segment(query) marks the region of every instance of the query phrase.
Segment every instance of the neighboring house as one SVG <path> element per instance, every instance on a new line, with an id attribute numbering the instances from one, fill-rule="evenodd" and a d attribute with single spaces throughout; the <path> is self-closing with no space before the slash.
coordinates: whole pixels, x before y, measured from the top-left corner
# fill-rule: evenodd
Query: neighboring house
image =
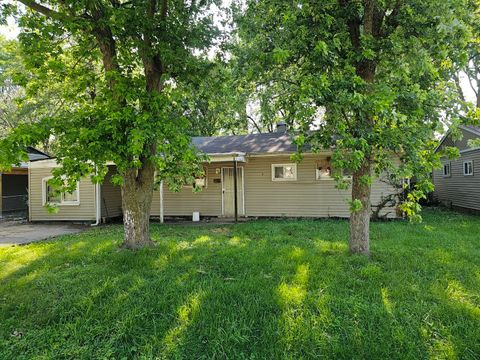
<path id="1" fill-rule="evenodd" d="M 193 145 L 200 151 L 209 155 L 209 162 L 204 164 L 206 176 L 201 179 L 197 179 L 194 185 L 186 186 L 179 192 L 172 192 L 165 186 L 154 192 L 151 213 L 152 217 L 192 216 L 192 212 L 199 212 L 201 216 L 212 217 L 234 217 L 236 208 L 239 217 L 349 217 L 349 200 L 351 196 L 351 190 L 340 190 L 335 188 L 335 182 L 331 176 L 331 150 L 318 153 L 305 152 L 303 161 L 299 163 L 292 162 L 290 157 L 297 149 L 289 135 L 280 127 L 276 133 L 210 137 L 196 137 L 192 139 Z M 51 175 L 51 169 L 57 165 L 54 159 L 32 162 L 30 168 L 30 221 L 60 220 L 98 221 L 102 218 L 119 217 L 122 213 L 120 188 L 112 185 L 109 180 L 114 170 L 113 164 L 102 185 L 94 185 L 88 177 L 80 181 L 76 191 L 71 194 L 53 195 L 48 184 L 48 179 Z M 372 205 L 381 203 L 384 198 L 396 192 L 395 188 L 386 182 L 375 180 L 372 187 Z M 381 211 L 386 217 L 393 218 L 398 216 L 396 208 L 387 207 Z M 59 212 L 49 213 L 45 207 L 46 202 L 58 204 Z M 192 192 L 192 186 L 202 186 L 202 192 Z M 237 196 L 235 201 L 235 186 Z M 237 180 L 235 185 L 235 172 Z"/>
<path id="2" fill-rule="evenodd" d="M 22 212 L 26 212 L 28 205 L 27 199 L 28 195 L 28 163 L 23 163 L 18 166 L 13 167 L 9 172 L 0 172 L 0 217 L 13 213 Z M 28 146 L 27 151 L 29 161 L 41 160 L 50 158 L 50 156 L 38 150 Z"/>
<path id="3" fill-rule="evenodd" d="M 434 198 L 446 206 L 476 211 L 480 211 L 480 147 L 473 148 L 469 146 L 469 140 L 480 139 L 480 128 L 472 126 L 461 126 L 460 129 L 463 135 L 462 140 L 454 140 L 449 131 L 443 138 L 437 150 L 438 151 L 446 146 L 459 148 L 460 152 L 460 157 L 453 160 L 442 158 L 442 168 L 433 171 L 433 180 L 435 187 L 434 194 Z"/>

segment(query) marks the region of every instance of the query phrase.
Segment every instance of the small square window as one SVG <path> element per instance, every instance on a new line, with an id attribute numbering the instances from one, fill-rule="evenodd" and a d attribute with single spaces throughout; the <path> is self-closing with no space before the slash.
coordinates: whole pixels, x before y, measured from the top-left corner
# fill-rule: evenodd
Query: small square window
<path id="1" fill-rule="evenodd" d="M 297 178 L 297 171 L 296 164 L 292 163 L 294 164 L 272 164 L 272 181 L 295 181 Z"/>
<path id="2" fill-rule="evenodd" d="M 316 180 L 334 180 L 334 175 L 338 175 L 343 177 L 346 179 L 351 179 L 352 175 L 352 171 L 348 169 L 333 168 L 331 162 L 331 157 L 327 157 L 316 161 Z"/>
<path id="3" fill-rule="evenodd" d="M 202 178 L 196 178 L 195 181 L 194 185 L 196 188 L 201 187 L 206 187 L 206 178 L 204 177 L 200 177 Z"/>
<path id="4" fill-rule="evenodd" d="M 451 164 L 449 163 L 445 163 L 447 164 L 443 164 L 443 176 L 446 177 L 450 177 L 451 175 Z"/>
<path id="5" fill-rule="evenodd" d="M 191 183 L 185 183 L 183 186 L 183 188 L 193 189 L 206 188 L 208 183 L 207 178 L 207 168 L 204 168 L 203 171 L 203 175 L 201 176 L 197 176 L 193 178 L 193 182 Z"/>
<path id="6" fill-rule="evenodd" d="M 472 176 L 474 172 L 474 170 L 473 161 L 467 161 L 463 163 L 463 167 L 464 175 L 468 176 Z"/>
<path id="7" fill-rule="evenodd" d="M 331 158 L 329 157 L 326 158 L 321 160 L 316 161 L 316 179 L 319 180 L 328 180 L 332 178 L 332 175 Z"/>

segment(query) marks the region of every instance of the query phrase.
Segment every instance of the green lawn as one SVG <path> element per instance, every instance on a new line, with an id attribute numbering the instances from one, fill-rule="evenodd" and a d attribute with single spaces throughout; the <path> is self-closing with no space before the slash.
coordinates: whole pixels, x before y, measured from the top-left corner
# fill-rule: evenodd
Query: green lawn
<path id="1" fill-rule="evenodd" d="M 64 237 L 56 241 L 0 249 L 0 359 L 49 358 L 198 358 L 263 359 L 338 358 L 393 359 L 451 358 L 480 359 L 480 218 L 443 211 L 425 211 L 423 224 L 412 224 L 401 221 L 372 224 L 372 259 L 349 255 L 347 249 L 347 222 L 336 220 L 312 221 L 260 221 L 228 226 L 168 226 L 152 225 L 152 236 L 159 247 L 135 252 L 118 249 L 123 229 L 117 225 L 93 229 L 81 234 Z"/>

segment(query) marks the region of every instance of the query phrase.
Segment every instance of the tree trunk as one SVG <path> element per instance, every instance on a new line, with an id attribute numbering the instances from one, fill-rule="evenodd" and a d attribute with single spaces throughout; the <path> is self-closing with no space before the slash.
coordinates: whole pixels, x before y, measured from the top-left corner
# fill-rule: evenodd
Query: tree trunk
<path id="1" fill-rule="evenodd" d="M 130 249 L 137 249 L 142 247 L 154 245 L 154 242 L 150 239 L 149 228 L 149 222 L 154 183 L 154 173 L 155 169 L 154 165 L 149 162 L 139 169 L 129 169 L 123 175 L 123 184 L 121 188 L 122 198 L 123 217 L 124 227 L 124 240 L 122 247 Z"/>
<path id="2" fill-rule="evenodd" d="M 350 220 L 350 227 L 349 248 L 351 253 L 355 253 L 367 255 L 369 254 L 369 229 L 371 210 L 370 196 L 371 192 L 371 186 L 369 180 L 364 179 L 371 176 L 371 169 L 370 162 L 366 159 L 360 168 L 353 173 L 352 184 L 352 201 L 359 200 L 363 207 L 359 210 L 351 213 Z"/>

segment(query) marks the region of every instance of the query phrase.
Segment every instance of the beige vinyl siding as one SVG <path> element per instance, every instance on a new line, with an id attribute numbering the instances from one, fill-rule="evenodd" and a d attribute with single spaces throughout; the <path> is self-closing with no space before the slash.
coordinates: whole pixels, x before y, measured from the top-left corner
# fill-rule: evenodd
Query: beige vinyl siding
<path id="1" fill-rule="evenodd" d="M 272 164 L 280 164 L 291 163 L 290 155 L 276 156 L 250 157 L 246 163 L 238 163 L 244 170 L 245 192 L 245 216 L 259 216 L 324 217 L 349 217 L 348 201 L 351 195 L 351 190 L 337 190 L 333 180 L 316 180 L 316 162 L 322 156 L 307 154 L 297 166 L 297 181 L 272 181 Z M 164 216 L 191 216 L 192 212 L 199 211 L 202 216 L 222 216 L 222 194 L 221 167 L 232 167 L 233 163 L 214 163 L 206 165 L 207 171 L 207 187 L 197 194 L 190 188 L 185 188 L 178 192 L 172 192 L 164 185 Z M 50 214 L 42 205 L 42 179 L 50 175 L 50 168 L 36 168 L 30 168 L 30 178 L 31 221 L 56 220 L 95 220 L 95 187 L 87 177 L 80 182 L 80 206 L 60 206 L 58 214 Z M 109 180 L 111 174 L 110 170 L 102 186 L 102 217 L 121 216 L 121 189 L 112 185 Z M 372 187 L 372 205 L 378 204 L 384 196 L 391 194 L 395 189 L 385 183 L 375 180 Z M 154 190 L 151 211 L 151 216 L 160 216 L 160 191 Z M 386 209 L 389 217 L 396 217 L 395 209 Z"/>
<path id="2" fill-rule="evenodd" d="M 251 216 L 286 216 L 317 217 L 350 217 L 348 201 L 351 197 L 351 189 L 343 190 L 335 189 L 335 180 L 316 180 L 316 161 L 321 157 L 313 155 L 306 155 L 301 163 L 297 164 L 297 181 L 271 181 L 271 164 L 279 164 L 291 162 L 288 156 L 250 158 L 246 167 L 245 178 L 245 197 L 246 215 Z M 376 180 L 372 187 L 372 205 L 380 202 L 382 196 L 386 196 L 393 191 L 391 187 Z M 394 209 L 388 209 L 389 217 L 396 217 Z"/>
<path id="3" fill-rule="evenodd" d="M 43 196 L 42 194 L 43 178 L 51 176 L 51 167 L 42 168 L 34 167 L 29 170 L 30 177 L 29 182 L 30 221 L 37 221 L 95 221 L 95 187 L 89 178 L 85 178 L 80 181 L 79 189 L 80 205 L 59 205 L 57 213 L 49 213 L 47 209 L 43 206 Z"/>
<path id="4" fill-rule="evenodd" d="M 101 206 L 102 210 L 102 218 L 109 218 L 122 216 L 122 205 L 121 190 L 120 186 L 116 186 L 111 183 L 111 177 L 114 173 L 114 167 L 109 165 L 109 170 L 101 186 L 101 194 L 102 202 Z"/>
<path id="5" fill-rule="evenodd" d="M 436 199 L 448 206 L 454 206 L 471 209 L 480 210 L 480 149 L 462 153 L 460 157 L 454 160 L 442 159 L 442 163 L 451 162 L 451 177 L 443 177 L 443 168 L 434 170 L 433 174 L 433 178 L 435 186 L 435 190 L 434 195 Z M 473 160 L 474 172 L 472 176 L 467 176 L 463 175 L 463 162 Z"/>
<path id="6" fill-rule="evenodd" d="M 349 217 L 349 208 L 348 201 L 351 196 L 351 190 L 339 190 L 335 188 L 335 180 L 316 180 L 316 161 L 321 157 L 317 155 L 306 155 L 303 161 L 297 165 L 297 181 L 272 181 L 271 164 L 283 164 L 292 162 L 289 155 L 277 156 L 249 157 L 247 163 L 238 164 L 244 167 L 245 193 L 245 210 L 246 216 L 253 216 L 324 217 Z M 189 216 L 194 211 L 199 211 L 202 216 L 222 216 L 222 188 L 221 183 L 215 183 L 214 178 L 220 179 L 222 174 L 216 174 L 216 169 L 220 169 L 224 166 L 232 167 L 231 163 L 216 163 L 207 165 L 207 188 L 198 193 L 192 193 L 192 189 L 184 189 L 178 193 L 171 192 L 165 186 L 164 197 L 164 216 Z M 372 187 L 372 205 L 380 202 L 383 196 L 391 194 L 394 190 L 391 186 L 376 180 Z M 151 214 L 158 217 L 160 210 L 160 193 L 155 190 Z M 395 209 L 387 209 L 380 214 L 388 213 L 388 217 L 396 217 Z"/>
<path id="7" fill-rule="evenodd" d="M 214 179 L 221 179 L 221 173 L 216 174 L 216 169 L 220 169 L 227 166 L 232 166 L 231 164 L 223 163 L 206 164 L 207 172 L 207 187 L 199 192 L 193 192 L 191 188 L 184 188 L 179 192 L 174 192 L 168 189 L 168 186 L 164 186 L 164 216 L 189 216 L 195 211 L 199 211 L 202 216 L 222 216 L 222 184 L 214 182 Z M 160 194 L 157 189 L 153 194 L 151 213 L 152 216 L 159 216 L 160 212 Z"/>

